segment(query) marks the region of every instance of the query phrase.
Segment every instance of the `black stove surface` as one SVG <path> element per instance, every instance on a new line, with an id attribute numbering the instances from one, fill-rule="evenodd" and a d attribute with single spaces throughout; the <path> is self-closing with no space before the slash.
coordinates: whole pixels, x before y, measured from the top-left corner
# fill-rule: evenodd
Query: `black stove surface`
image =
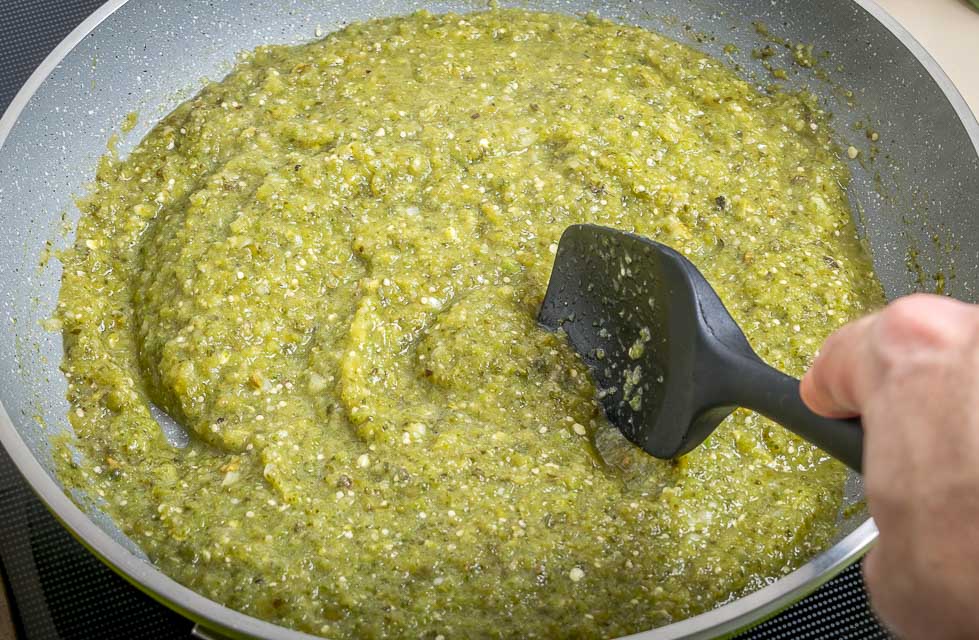
<path id="1" fill-rule="evenodd" d="M 193 623 L 152 600 L 104 566 L 63 528 L 30 491 L 4 451 L 0 447 L 0 568 L 20 637 L 29 640 L 129 640 L 147 638 L 163 640 L 191 638 Z M 5 108 L 38 63 L 73 29 L 100 5 L 103 0 L 0 0 L 0 112 Z M 854 565 L 822 587 L 819 591 L 772 619 L 739 636 L 736 640 L 826 639 L 874 640 L 891 638 L 870 612 L 859 566 Z"/>

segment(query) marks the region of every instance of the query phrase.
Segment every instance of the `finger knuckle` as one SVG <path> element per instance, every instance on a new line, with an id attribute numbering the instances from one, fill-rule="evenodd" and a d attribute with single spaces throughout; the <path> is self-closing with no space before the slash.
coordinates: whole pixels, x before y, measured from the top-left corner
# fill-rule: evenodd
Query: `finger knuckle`
<path id="1" fill-rule="evenodd" d="M 940 310 L 935 308 L 936 301 L 930 296 L 916 294 L 895 300 L 880 315 L 875 336 L 877 351 L 887 364 L 899 364 L 912 354 L 947 349 L 953 346 L 955 335 L 947 330 L 946 323 L 942 320 Z"/>
<path id="2" fill-rule="evenodd" d="M 943 336 L 931 298 L 917 294 L 898 299 L 889 305 L 881 315 L 879 327 L 880 331 L 890 337 L 929 343 L 941 340 Z"/>

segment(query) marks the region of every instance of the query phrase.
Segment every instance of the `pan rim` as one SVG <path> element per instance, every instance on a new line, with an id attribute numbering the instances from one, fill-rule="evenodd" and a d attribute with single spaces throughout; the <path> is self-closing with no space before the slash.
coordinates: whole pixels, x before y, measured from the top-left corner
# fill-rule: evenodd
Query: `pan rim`
<path id="1" fill-rule="evenodd" d="M 37 460 L 15 428 L 4 406 L 0 402 L 0 441 L 18 470 L 41 500 L 69 532 L 96 556 L 130 583 L 170 608 L 211 630 L 232 635 L 287 640 L 316 639 L 310 635 L 261 620 L 217 603 L 178 583 L 150 563 L 139 558 L 96 525 L 63 491 Z M 669 638 L 706 638 L 732 634 L 774 614 L 812 591 L 861 557 L 877 539 L 877 527 L 869 517 L 847 536 L 796 570 L 765 587 L 713 610 L 666 626 L 628 636 L 629 640 L 665 640 Z M 979 122 L 961 94 L 939 64 L 915 38 L 874 0 L 850 0 L 893 34 L 922 66 L 950 103 L 979 157 Z M 67 55 L 86 37 L 129 0 L 108 0 L 63 39 L 29 77 L 0 118 L 0 150 L 33 96 Z"/>

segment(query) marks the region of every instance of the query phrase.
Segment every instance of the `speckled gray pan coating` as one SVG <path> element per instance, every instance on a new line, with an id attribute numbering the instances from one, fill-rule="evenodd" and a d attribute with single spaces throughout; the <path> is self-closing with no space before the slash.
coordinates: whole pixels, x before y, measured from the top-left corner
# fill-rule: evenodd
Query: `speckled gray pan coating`
<path id="1" fill-rule="evenodd" d="M 235 53 L 265 43 L 300 42 L 358 20 L 426 8 L 434 12 L 477 10 L 485 5 L 467 1 L 422 3 L 405 0 L 156 1 L 112 0 L 64 42 L 29 81 L 0 123 L 0 321 L 0 401 L 0 440 L 42 498 L 83 542 L 137 585 L 189 616 L 231 636 L 297 638 L 303 635 L 240 615 L 188 591 L 156 571 L 104 515 L 82 513 L 66 499 L 53 477 L 47 437 L 66 427 L 65 383 L 57 367 L 61 354 L 60 336 L 44 332 L 38 323 L 52 311 L 61 275 L 56 261 L 39 268 L 46 241 L 59 248 L 69 242 L 62 215 L 71 229 L 77 216 L 72 197 L 83 192 L 109 136 L 129 111 L 139 111 L 139 124 L 119 142 L 124 154 L 158 119 L 198 89 L 205 78 L 218 79 L 233 65 Z M 831 109 L 842 154 L 851 144 L 859 150 L 849 194 L 889 297 L 934 287 L 939 273 L 951 295 L 976 302 L 979 285 L 979 125 L 947 78 L 909 35 L 869 0 L 643 0 L 536 0 L 520 6 L 565 12 L 593 11 L 606 18 L 643 25 L 722 58 L 726 43 L 738 47 L 727 58 L 759 85 L 773 79 L 750 52 L 766 43 L 751 23 L 761 21 L 777 36 L 809 44 L 831 55 L 818 65 L 830 80 L 818 80 L 812 70 L 791 65 L 787 49 L 777 46 L 776 64 L 788 70 L 790 87 L 809 87 Z M 733 630 L 774 612 L 815 587 L 865 550 L 877 533 L 862 512 L 844 523 L 839 542 L 803 568 L 762 590 L 712 612 L 644 635 L 644 639 L 707 637 Z M 871 161 L 871 143 L 864 131 L 867 126 L 880 133 L 875 160 Z M 859 478 L 851 478 L 850 497 L 860 496 Z M 852 90 L 852 107 L 843 95 Z"/>

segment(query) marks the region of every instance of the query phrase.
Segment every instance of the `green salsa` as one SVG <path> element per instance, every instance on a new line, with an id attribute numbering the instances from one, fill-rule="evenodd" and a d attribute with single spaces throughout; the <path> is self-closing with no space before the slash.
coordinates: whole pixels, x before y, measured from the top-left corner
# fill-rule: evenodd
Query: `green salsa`
<path id="1" fill-rule="evenodd" d="M 738 411 L 701 447 L 677 461 L 654 460 L 625 441 L 603 416 L 588 371 L 561 337 L 535 324 L 560 234 L 571 223 L 592 222 L 637 232 L 676 247 L 703 270 L 762 357 L 785 371 L 800 375 L 829 331 L 881 303 L 881 290 L 853 227 L 844 188 L 849 176 L 818 106 L 811 97 L 761 93 L 713 58 L 645 30 L 594 19 L 512 10 L 492 10 L 468 15 L 415 15 L 357 23 L 308 45 L 260 47 L 161 121 L 126 159 L 104 158 L 82 209 L 74 247 L 63 255 L 64 277 L 56 317 L 63 330 L 73 437 L 59 446 L 61 477 L 101 506 L 164 572 L 207 597 L 249 614 L 329 638 L 615 637 L 686 618 L 763 586 L 822 550 L 834 534 L 845 471 L 824 454 L 753 413 Z M 189 444 L 168 441 L 149 409 L 154 404 L 173 416 L 190 434 Z"/>

